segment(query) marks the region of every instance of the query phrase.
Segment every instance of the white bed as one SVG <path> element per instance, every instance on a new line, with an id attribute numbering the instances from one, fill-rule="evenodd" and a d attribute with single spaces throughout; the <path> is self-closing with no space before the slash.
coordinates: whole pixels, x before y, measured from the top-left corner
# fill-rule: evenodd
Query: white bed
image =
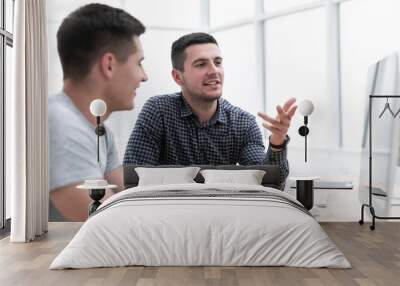
<path id="1" fill-rule="evenodd" d="M 350 264 L 313 217 L 292 197 L 280 191 L 263 186 L 230 184 L 191 184 L 160 185 L 130 188 L 111 197 L 101 205 L 96 214 L 89 218 L 72 240 L 50 265 L 50 269 L 108 267 L 135 265 L 158 266 L 278 266 L 350 268 Z"/>

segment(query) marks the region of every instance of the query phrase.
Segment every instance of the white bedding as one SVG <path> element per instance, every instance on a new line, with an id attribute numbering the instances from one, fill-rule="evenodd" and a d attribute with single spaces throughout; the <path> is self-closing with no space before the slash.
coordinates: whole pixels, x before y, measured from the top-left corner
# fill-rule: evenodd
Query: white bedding
<path id="1" fill-rule="evenodd" d="M 167 198 L 142 198 L 115 202 L 126 196 L 142 194 L 136 192 L 178 190 L 204 193 L 210 191 L 226 192 L 253 190 L 264 191 L 271 195 L 279 195 L 296 202 L 294 198 L 277 190 L 260 186 L 231 184 L 180 184 L 175 185 L 135 187 L 116 194 L 104 202 L 100 207 L 98 213 L 89 218 L 72 240 L 50 265 L 50 269 L 103 267 L 135 265 L 160 266 L 216 265 L 221 266 L 283 266 L 349 268 L 350 264 L 341 252 L 329 238 L 314 218 L 305 212 L 281 201 L 250 197 L 193 197 L 187 196 Z"/>

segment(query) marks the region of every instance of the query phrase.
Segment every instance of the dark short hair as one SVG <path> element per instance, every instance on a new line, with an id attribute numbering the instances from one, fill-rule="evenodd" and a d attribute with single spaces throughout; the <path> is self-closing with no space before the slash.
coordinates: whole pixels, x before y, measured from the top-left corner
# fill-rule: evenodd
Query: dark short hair
<path id="1" fill-rule="evenodd" d="M 63 21 L 57 32 L 57 41 L 58 51 L 63 69 L 64 79 L 70 78 L 77 80 L 84 78 L 88 74 L 98 57 L 107 52 L 113 53 L 119 62 L 125 62 L 130 55 L 136 51 L 132 37 L 139 36 L 145 32 L 145 28 L 143 24 L 124 10 L 101 4 L 88 4 L 77 9 L 67 16 Z"/>
<path id="2" fill-rule="evenodd" d="M 218 45 L 218 44 L 214 37 L 206 33 L 199 32 L 197 33 L 193 33 L 185 35 L 181 37 L 172 44 L 171 57 L 173 68 L 177 69 L 184 72 L 184 62 L 186 58 L 185 49 L 191 45 L 212 43 Z"/>

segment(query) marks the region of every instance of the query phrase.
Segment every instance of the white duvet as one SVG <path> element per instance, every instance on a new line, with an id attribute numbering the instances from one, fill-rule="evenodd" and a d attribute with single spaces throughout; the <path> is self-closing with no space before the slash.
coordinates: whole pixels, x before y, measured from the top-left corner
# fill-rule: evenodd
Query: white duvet
<path id="1" fill-rule="evenodd" d="M 205 192 L 209 190 L 218 191 L 265 191 L 269 194 L 282 196 L 298 203 L 293 197 L 271 188 L 251 185 L 217 184 L 181 184 L 175 185 L 136 187 L 121 192 L 111 197 L 100 206 L 98 213 L 89 218 L 72 240 L 50 265 L 50 269 L 108 267 L 134 265 L 157 266 L 205 266 L 209 265 L 220 266 L 282 266 L 350 268 L 350 264 L 313 217 L 291 205 L 277 201 L 251 197 L 198 197 L 144 198 L 115 202 L 131 194 L 137 195 L 137 192 L 156 191 L 183 190 Z"/>

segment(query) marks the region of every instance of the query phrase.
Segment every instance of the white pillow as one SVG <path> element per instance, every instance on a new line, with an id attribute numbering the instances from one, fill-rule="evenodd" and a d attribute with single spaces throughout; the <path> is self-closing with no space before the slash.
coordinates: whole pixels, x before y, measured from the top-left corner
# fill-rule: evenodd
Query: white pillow
<path id="1" fill-rule="evenodd" d="M 257 185 L 261 185 L 262 179 L 266 172 L 261 170 L 221 170 L 207 169 L 205 170 L 201 170 L 200 172 L 204 178 L 206 183 L 233 183 L 240 184 Z"/>
<path id="2" fill-rule="evenodd" d="M 174 184 L 195 183 L 194 179 L 201 168 L 197 167 L 193 167 L 173 168 L 152 168 L 138 167 L 134 169 L 137 173 L 139 178 L 138 186 L 157 185 Z"/>

